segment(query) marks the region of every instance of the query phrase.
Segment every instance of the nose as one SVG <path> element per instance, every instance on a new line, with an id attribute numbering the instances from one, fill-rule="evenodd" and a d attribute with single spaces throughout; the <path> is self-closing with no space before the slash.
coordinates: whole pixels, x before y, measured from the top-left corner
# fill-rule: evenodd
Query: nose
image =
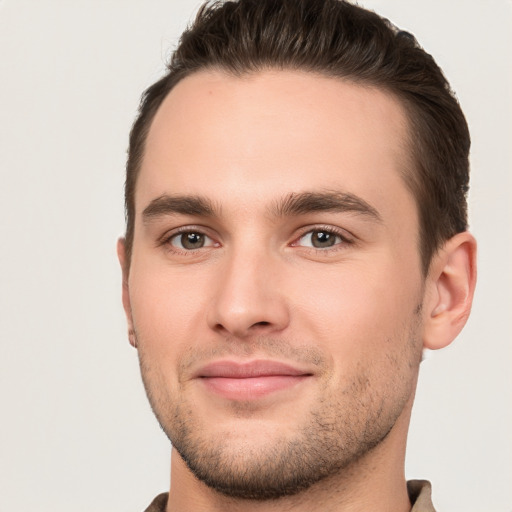
<path id="1" fill-rule="evenodd" d="M 257 255 L 254 251 L 243 252 L 239 251 L 226 257 L 217 276 L 208 314 L 208 323 L 210 328 L 222 334 L 240 338 L 246 338 L 256 335 L 276 333 L 285 329 L 289 323 L 289 311 L 287 301 L 283 292 L 278 258 L 260 251 Z"/>

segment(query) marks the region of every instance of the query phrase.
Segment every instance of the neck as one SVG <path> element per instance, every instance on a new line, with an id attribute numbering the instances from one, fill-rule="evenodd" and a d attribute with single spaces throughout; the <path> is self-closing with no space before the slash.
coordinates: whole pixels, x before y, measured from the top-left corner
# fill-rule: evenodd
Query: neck
<path id="1" fill-rule="evenodd" d="M 172 483 L 166 512 L 190 512 L 198 510 L 206 512 L 276 512 L 285 511 L 302 512 L 318 510 L 325 512 L 360 512 L 370 510 L 377 512 L 410 512 L 411 505 L 408 497 L 404 472 L 405 448 L 407 432 L 412 404 L 412 398 L 385 439 L 363 457 L 343 470 L 295 495 L 272 500 L 257 501 L 227 497 L 211 489 L 193 475 L 174 448 L 171 463 L 171 477 Z"/>

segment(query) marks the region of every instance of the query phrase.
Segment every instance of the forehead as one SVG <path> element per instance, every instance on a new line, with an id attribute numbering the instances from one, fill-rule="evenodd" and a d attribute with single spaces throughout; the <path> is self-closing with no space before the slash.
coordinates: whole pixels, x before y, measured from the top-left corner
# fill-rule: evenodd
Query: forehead
<path id="1" fill-rule="evenodd" d="M 221 203 L 238 201 L 240 205 L 269 195 L 269 186 L 276 194 L 315 189 L 339 189 L 371 198 L 375 201 L 404 198 L 412 201 L 402 178 L 408 164 L 407 133 L 407 119 L 402 105 L 394 96 L 376 88 L 306 72 L 292 71 L 266 71 L 236 77 L 220 71 L 202 71 L 189 76 L 177 84 L 164 101 L 154 119 L 148 135 L 136 195 L 136 206 L 139 213 L 147 202 L 163 194 L 190 194 L 208 196 Z"/>

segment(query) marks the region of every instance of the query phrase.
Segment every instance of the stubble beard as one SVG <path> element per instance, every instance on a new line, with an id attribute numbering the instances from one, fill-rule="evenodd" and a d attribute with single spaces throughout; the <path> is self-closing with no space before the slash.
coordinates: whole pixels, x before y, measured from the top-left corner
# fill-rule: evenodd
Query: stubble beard
<path id="1" fill-rule="evenodd" d="M 241 444 L 236 442 L 236 450 L 231 449 L 229 431 L 213 437 L 194 428 L 193 412 L 181 407 L 176 408 L 172 427 L 161 425 L 174 447 L 196 478 L 223 495 L 234 498 L 259 501 L 276 499 L 295 495 L 328 478 L 349 471 L 350 466 L 363 457 L 386 438 L 399 415 L 399 410 L 394 410 L 387 419 L 373 417 L 364 422 L 364 427 L 358 422 L 350 422 L 352 414 L 335 417 L 335 412 L 346 406 L 339 404 L 340 409 L 335 406 L 328 412 L 320 407 L 309 413 L 309 419 L 293 437 L 275 436 L 263 447 L 247 439 Z M 361 411 L 352 411 L 357 418 Z"/>
<path id="2" fill-rule="evenodd" d="M 384 391 L 372 393 L 372 377 L 365 368 L 359 368 L 342 390 L 321 392 L 317 405 L 310 410 L 293 435 L 276 434 L 263 445 L 245 439 L 230 443 L 233 432 L 208 432 L 207 419 L 198 417 L 193 405 L 181 395 L 178 399 L 162 392 L 162 385 L 144 355 L 144 351 L 139 349 L 140 364 L 143 380 L 151 406 L 162 428 L 181 457 L 195 477 L 216 491 L 228 497 L 250 500 L 271 500 L 294 495 L 330 477 L 348 474 L 351 466 L 360 461 L 387 437 L 414 393 L 417 368 L 421 357 L 421 348 L 417 341 L 417 330 L 411 329 L 408 334 L 410 338 L 405 345 L 404 355 L 398 359 L 397 354 L 388 356 L 392 376 Z M 280 343 L 266 340 L 264 344 L 267 352 L 272 352 L 269 348 Z M 237 405 L 241 411 L 245 408 L 242 403 Z"/>

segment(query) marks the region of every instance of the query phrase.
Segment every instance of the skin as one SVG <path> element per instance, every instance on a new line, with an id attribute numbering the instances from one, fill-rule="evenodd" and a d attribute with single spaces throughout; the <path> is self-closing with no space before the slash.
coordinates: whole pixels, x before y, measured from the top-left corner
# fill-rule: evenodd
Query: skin
<path id="1" fill-rule="evenodd" d="M 408 168 L 407 119 L 399 100 L 377 89 L 297 71 L 267 71 L 238 78 L 219 72 L 199 72 L 181 81 L 164 101 L 151 126 L 136 192 L 135 233 L 131 263 L 126 262 L 123 239 L 117 245 L 124 276 L 123 297 L 132 344 L 137 347 L 144 384 L 157 418 L 173 443 L 169 510 L 410 510 L 403 469 L 406 437 L 422 349 L 444 347 L 459 333 L 469 313 L 475 278 L 475 243 L 469 232 L 456 235 L 436 254 L 427 277 L 422 275 L 418 244 L 417 204 L 401 178 Z M 254 387 L 234 395 L 220 394 L 198 376 L 209 363 L 228 360 L 239 364 L 261 360 L 286 363 L 304 375 L 283 388 L 259 395 Z M 297 489 L 288 481 L 295 473 L 306 475 Z M 321 210 L 318 206 L 331 200 L 336 206 Z M 265 496 L 254 489 L 276 487 Z M 285 497 L 276 494 L 286 487 Z"/>

